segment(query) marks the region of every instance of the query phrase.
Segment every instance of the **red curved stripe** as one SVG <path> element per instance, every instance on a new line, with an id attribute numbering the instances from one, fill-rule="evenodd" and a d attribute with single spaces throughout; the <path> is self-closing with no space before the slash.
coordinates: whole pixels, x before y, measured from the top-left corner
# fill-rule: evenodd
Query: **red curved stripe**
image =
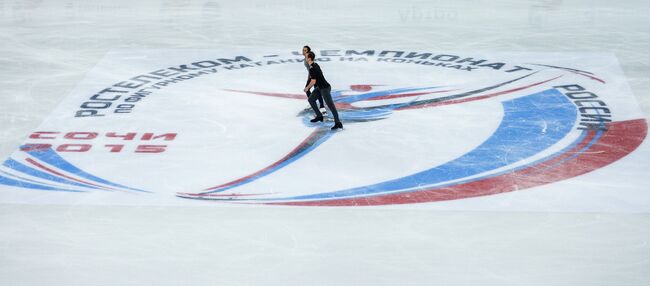
<path id="1" fill-rule="evenodd" d="M 249 194 L 237 194 L 233 193 L 229 194 L 221 194 L 201 193 L 179 193 L 177 194 L 181 196 L 194 197 L 199 197 L 197 198 L 205 197 L 240 197 L 251 196 L 266 195 L 275 194 L 273 193 L 269 193 Z"/>
<path id="2" fill-rule="evenodd" d="M 608 123 L 608 130 L 586 152 L 580 153 L 574 157 L 570 158 L 595 135 L 595 131 L 590 131 L 588 136 L 575 148 L 560 157 L 514 172 L 477 181 L 446 187 L 441 187 L 418 191 L 357 198 L 314 201 L 298 202 L 268 203 L 273 204 L 303 206 L 361 206 L 420 203 L 461 199 L 515 191 L 556 182 L 578 176 L 606 166 L 626 156 L 636 149 L 644 140 L 647 134 L 647 122 L 642 119 Z M 568 158 L 569 159 L 554 167 L 554 165 Z"/>
<path id="3" fill-rule="evenodd" d="M 591 75 L 578 72 L 573 72 L 575 73 L 589 78 L 593 80 L 595 80 L 604 84 L 605 84 L 605 81 L 601 79 Z"/>
<path id="4" fill-rule="evenodd" d="M 302 150 L 307 146 L 318 140 L 326 129 L 319 128 L 314 131 L 288 154 L 279 160 L 268 166 L 254 173 L 236 180 L 229 182 L 216 186 L 205 189 L 203 191 L 213 191 L 216 189 L 222 188 L 239 183 L 240 182 L 254 177 L 265 172 L 270 169 L 271 169 L 294 156 Z"/>
<path id="5" fill-rule="evenodd" d="M 307 98 L 305 94 L 296 94 L 280 93 L 260 92 L 248 91 L 244 91 L 228 89 L 224 89 L 224 90 L 234 92 L 252 94 L 266 96 L 296 99 L 307 99 Z"/>

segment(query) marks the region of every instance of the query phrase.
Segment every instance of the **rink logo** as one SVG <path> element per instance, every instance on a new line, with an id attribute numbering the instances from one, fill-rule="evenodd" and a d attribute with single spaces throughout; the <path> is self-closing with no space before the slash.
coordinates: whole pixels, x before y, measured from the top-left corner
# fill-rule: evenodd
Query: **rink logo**
<path id="1" fill-rule="evenodd" d="M 606 167 L 637 150 L 646 138 L 647 124 L 643 117 L 629 112 L 634 104 L 619 96 L 618 85 L 608 85 L 609 76 L 571 66 L 577 62 L 558 65 L 532 55 L 523 61 L 465 54 L 363 49 L 333 49 L 318 51 L 317 58 L 332 84 L 331 95 L 346 129 L 342 132 L 331 132 L 331 123 L 311 123 L 311 108 L 295 109 L 291 106 L 305 106 L 305 94 L 299 91 L 304 83 L 304 59 L 298 52 L 212 55 L 208 53 L 169 53 L 150 60 L 151 71 L 113 77 L 100 85 L 94 80 L 87 91 L 73 98 L 54 119 L 55 123 L 29 135 L 27 140 L 0 168 L 0 184 L 11 188 L 66 193 L 115 191 L 116 200 L 129 201 L 128 197 L 116 197 L 121 193 L 147 193 L 168 190 L 169 181 L 178 185 L 166 193 L 175 202 L 191 204 L 197 200 L 243 204 L 313 206 L 363 206 L 426 203 L 473 198 L 535 188 L 550 188 L 557 182 L 570 179 Z M 352 140 L 365 128 L 382 128 L 405 118 L 436 118 L 436 113 L 459 111 L 479 124 L 463 127 L 451 120 L 444 126 L 433 126 L 427 119 L 409 122 L 409 130 L 446 131 L 467 128 L 478 131 L 476 141 L 442 138 L 436 140 L 449 140 L 448 145 L 460 146 L 451 158 L 418 160 L 417 171 L 379 179 L 357 170 L 342 170 L 366 183 L 344 187 L 331 187 L 328 182 L 317 189 L 286 178 L 288 174 L 300 174 L 300 161 L 322 159 L 324 149 L 336 146 L 345 152 L 354 142 L 379 142 L 406 159 L 415 156 L 398 141 L 412 134 L 396 132 L 390 135 Z M 276 159 L 257 157 L 253 146 L 262 146 L 265 138 L 251 137 L 243 144 L 229 137 L 231 115 L 253 112 L 267 111 L 252 103 L 259 102 L 279 102 L 278 107 L 291 109 L 291 129 L 273 139 L 283 147 Z M 360 165 L 372 161 L 385 171 L 394 166 L 360 152 L 345 154 Z M 131 125 L 146 130 L 172 129 L 176 132 L 105 132 L 109 130 L 131 130 Z M 277 82 L 278 75 L 285 77 L 300 73 L 297 86 Z M 140 169 L 139 164 L 124 164 L 129 162 L 156 163 L 155 171 Z M 210 111 L 214 106 L 229 115 L 211 117 Z M 208 83 L 207 94 L 199 100 L 193 96 Z M 173 148 L 179 133 L 184 134 L 181 148 Z M 328 180 L 336 181 L 337 170 L 322 170 L 333 177 Z M 220 145 L 230 141 L 226 152 L 212 147 Z M 103 158 L 89 164 L 90 154 Z M 151 187 L 146 190 L 140 187 L 143 180 Z M 237 122 L 240 129 L 253 123 Z M 304 138 L 286 138 L 295 134 L 303 134 Z M 246 154 L 246 161 L 232 154 Z M 586 63 L 587 66 L 608 66 L 604 64 Z M 344 161 L 338 162 L 344 169 L 348 164 Z M 251 165 L 251 160 L 265 160 Z M 140 67 L 150 65 L 133 63 Z"/>
<path id="2" fill-rule="evenodd" d="M 582 86 L 595 86 L 597 90 L 606 82 L 589 71 L 549 65 L 533 64 L 528 67 L 446 54 L 410 53 L 404 59 L 405 52 L 384 50 L 380 55 L 393 57 L 375 59 L 378 63 L 409 64 L 471 72 L 481 68 L 514 75 L 507 79 L 471 89 L 442 86 L 429 86 L 375 90 L 373 85 L 360 85 L 363 89 L 354 88 L 331 91 L 341 119 L 349 124 L 389 119 L 393 113 L 503 98 L 504 117 L 495 132 L 478 147 L 451 161 L 411 175 L 373 184 L 328 192 L 289 196 L 279 194 L 239 192 L 238 189 L 271 175 L 315 150 L 335 135 L 318 126 L 308 123 L 309 111 L 301 113 L 305 125 L 315 128 L 314 132 L 282 159 L 252 174 L 193 193 L 178 193 L 179 198 L 247 203 L 313 206 L 350 206 L 419 203 L 460 199 L 502 193 L 544 185 L 578 176 L 606 166 L 628 154 L 639 146 L 646 136 L 647 127 L 644 119 L 613 122 L 610 108 L 603 98 Z M 228 90 L 233 92 L 275 97 L 301 99 L 299 95 L 265 91 Z M 328 58 L 320 61 L 332 61 L 367 62 L 366 58 L 345 58 L 337 51 L 323 51 Z M 575 137 L 561 150 L 549 153 L 548 149 L 567 137 Z M 395 99 L 409 99 L 401 101 L 381 104 Z M 374 51 L 368 50 L 365 55 L 374 55 Z M 530 160 L 543 155 L 542 159 Z M 573 77 L 569 82 L 563 78 Z"/>
<path id="3" fill-rule="evenodd" d="M 337 191 L 289 197 L 284 197 L 266 193 L 240 193 L 234 190 L 268 176 L 301 158 L 334 135 L 325 128 L 311 125 L 304 120 L 306 125 L 316 127 L 315 131 L 290 153 L 262 170 L 236 180 L 208 188 L 198 193 L 179 193 L 178 197 L 194 199 L 249 203 L 314 206 L 349 206 L 418 203 L 459 199 L 502 193 L 548 184 L 583 174 L 610 164 L 633 151 L 644 140 L 647 130 L 645 119 L 613 122 L 603 115 L 595 117 L 585 111 L 580 111 L 583 120 L 577 128 L 578 116 L 577 106 L 583 106 L 589 102 L 604 105 L 594 94 L 587 99 L 576 96 L 586 91 L 575 83 L 504 101 L 505 115 L 498 129 L 477 148 L 452 161 L 412 175 L 384 182 Z M 481 100 L 500 95 L 505 93 L 489 93 L 470 98 L 464 98 L 468 93 L 443 96 L 444 100 L 414 100 L 399 104 L 382 105 L 360 108 L 350 104 L 356 102 L 410 97 L 450 91 L 432 87 L 373 91 L 371 85 L 361 85 L 369 92 L 346 96 L 340 91 L 333 91 L 342 120 L 348 123 L 359 123 L 388 118 L 392 112 L 435 107 Z M 543 153 L 547 149 L 576 130 L 581 133 L 561 151 L 546 154 L 544 158 L 527 164 L 516 166 L 512 164 Z M 293 98 L 290 94 L 237 91 L 256 95 Z M 493 174 L 494 170 L 507 168 L 512 165 L 507 171 Z M 566 95 L 559 90 L 571 91 Z M 511 90 L 521 90 L 525 86 Z"/>

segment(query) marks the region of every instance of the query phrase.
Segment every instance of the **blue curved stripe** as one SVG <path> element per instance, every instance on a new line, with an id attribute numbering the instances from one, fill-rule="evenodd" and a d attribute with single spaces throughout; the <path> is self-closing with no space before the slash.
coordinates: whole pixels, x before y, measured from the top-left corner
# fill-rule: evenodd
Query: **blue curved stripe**
<path id="1" fill-rule="evenodd" d="M 335 133 L 328 130 L 329 127 L 320 127 L 316 132 L 316 136 L 313 141 L 309 142 L 299 150 L 292 156 L 278 164 L 253 177 L 240 181 L 235 184 L 226 186 L 206 192 L 203 192 L 203 194 L 222 192 L 242 185 L 247 184 L 266 176 L 277 171 L 299 159 L 310 152 L 330 138 Z"/>
<path id="2" fill-rule="evenodd" d="M 584 138 L 588 135 L 588 131 L 583 131 L 573 142 L 559 151 L 550 155 L 530 163 L 496 173 L 464 180 L 435 185 L 436 188 L 441 188 L 468 183 L 500 176 L 509 173 L 511 173 L 537 165 L 547 161 L 552 160 L 564 154 L 575 147 L 584 140 Z M 594 144 L 598 141 L 603 132 L 599 131 L 597 134 L 588 144 L 573 155 L 553 165 L 546 168 L 537 170 L 537 172 L 542 172 L 549 169 L 554 168 L 586 151 Z M 249 199 L 241 198 L 237 199 L 227 198 L 228 199 L 220 198 L 200 198 L 192 197 L 193 199 L 214 200 L 232 200 L 241 201 L 280 200 L 278 199 Z M 390 192 L 392 194 L 406 193 L 416 191 L 425 188 L 435 187 L 432 185 L 418 185 L 417 187 L 409 189 L 402 189 L 394 192 Z M 389 193 L 385 192 L 383 193 L 372 194 L 362 197 L 370 197 L 374 195 L 383 195 Z"/>
<path id="3" fill-rule="evenodd" d="M 588 135 L 588 131 L 583 131 L 573 142 L 559 151 L 550 155 L 530 163 L 496 173 L 486 175 L 465 180 L 451 182 L 443 184 L 439 184 L 434 186 L 428 185 L 423 185 L 417 188 L 399 190 L 390 193 L 393 194 L 405 193 L 415 191 L 420 189 L 433 187 L 438 188 L 442 188 L 456 185 L 465 184 L 500 176 L 505 174 L 517 172 L 517 171 L 541 164 L 541 163 L 552 160 L 564 154 L 575 147 L 584 140 L 584 138 Z M 565 162 L 574 158 L 587 150 L 598 141 L 603 131 L 599 131 L 597 135 L 593 138 L 590 141 L 586 146 L 582 148 L 573 155 L 562 160 L 557 163 L 542 169 L 537 169 L 535 173 L 540 173 L 550 169 L 555 168 L 561 165 Z M 377 195 L 382 195 L 386 193 L 376 194 Z"/>
<path id="4" fill-rule="evenodd" d="M 3 163 L 3 166 L 28 175 L 39 178 L 59 183 L 70 185 L 102 190 L 102 189 L 95 186 L 80 183 L 72 181 L 56 176 L 50 174 L 30 167 L 10 158 Z"/>
<path id="5" fill-rule="evenodd" d="M 464 184 L 500 176 L 508 173 L 512 173 L 543 163 L 543 162 L 552 160 L 564 154 L 582 142 L 587 135 L 589 131 L 586 130 L 581 133 L 581 135 L 569 145 L 562 149 L 562 150 L 551 155 L 528 164 L 511 169 L 481 177 L 434 186 L 437 188 L 442 188 L 454 185 Z M 565 158 L 558 162 L 544 168 L 539 168 L 533 173 L 542 173 L 550 169 L 556 168 L 562 165 L 566 162 L 573 159 L 583 153 L 589 150 L 600 138 L 604 132 L 599 130 L 596 135 L 590 140 L 588 144 L 583 147 L 572 155 Z M 391 194 L 405 193 L 415 191 L 413 190 L 399 190 L 401 191 L 392 192 Z M 383 194 L 376 194 L 381 195 Z"/>
<path id="6" fill-rule="evenodd" d="M 372 107 L 353 109 L 339 109 L 339 116 L 342 121 L 359 122 L 377 120 L 386 118 L 393 113 L 393 110 L 403 107 L 412 105 L 416 100 L 412 100 L 407 102 L 384 105 L 380 108 Z M 339 97 L 334 99 L 336 102 L 351 103 L 388 95 L 393 94 L 439 88 L 441 87 L 425 87 L 421 88 L 403 88 L 365 93 L 352 96 L 343 96 L 340 91 L 332 92 Z"/>
<path id="7" fill-rule="evenodd" d="M 123 185 L 117 184 L 95 176 L 84 171 L 71 164 L 61 157 L 55 152 L 51 149 L 47 149 L 45 150 L 41 150 L 27 151 L 30 155 L 38 159 L 51 165 L 86 179 L 101 183 L 107 185 L 115 187 L 127 189 L 140 192 L 149 192 L 142 190 L 128 187 Z"/>
<path id="8" fill-rule="evenodd" d="M 539 153 L 565 137 L 571 130 L 577 118 L 577 109 L 562 93 L 554 89 L 503 102 L 505 114 L 501 124 L 492 136 L 475 149 L 456 159 L 434 168 L 401 178 L 371 185 L 333 192 L 265 200 L 303 200 L 345 197 L 397 191 L 424 185 L 431 185 L 464 178 L 506 166 L 517 162 Z"/>
<path id="9" fill-rule="evenodd" d="M 66 189 L 49 186 L 22 181 L 17 180 L 13 179 L 0 175 L 0 184 L 16 187 L 48 191 L 53 191 L 76 192 L 82 192 L 84 191 Z"/>
<path id="10" fill-rule="evenodd" d="M 50 186 L 53 186 L 45 183 L 42 183 L 38 181 L 31 179 L 22 177 L 18 175 L 12 174 L 3 170 L 0 170 L 0 174 L 5 177 L 21 181 L 34 183 L 38 184 L 42 184 Z"/>
<path id="11" fill-rule="evenodd" d="M 387 109 L 360 109 L 358 110 L 340 110 L 339 113 L 340 120 L 345 121 L 365 121 L 376 120 L 385 118 L 393 113 Z"/>

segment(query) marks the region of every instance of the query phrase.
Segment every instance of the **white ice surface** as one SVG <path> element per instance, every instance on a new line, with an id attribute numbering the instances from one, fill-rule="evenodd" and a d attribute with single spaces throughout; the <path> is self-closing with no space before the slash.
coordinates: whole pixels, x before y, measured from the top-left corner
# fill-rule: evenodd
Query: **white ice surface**
<path id="1" fill-rule="evenodd" d="M 650 285 L 650 218 L 647 214 L 565 213 L 432 212 L 427 210 L 310 208 L 218 208 L 0 205 L 0 285 L 495 285 Z M 352 3 L 348 1 L 136 1 L 0 1 L 0 157 L 7 158 L 108 51 L 116 48 L 223 49 L 300 46 L 307 43 L 313 46 L 424 48 L 435 51 L 503 52 L 614 52 L 618 58 L 629 84 L 647 118 L 650 113 L 650 19 L 650 4 L 645 1 L 482 1 L 360 1 Z"/>

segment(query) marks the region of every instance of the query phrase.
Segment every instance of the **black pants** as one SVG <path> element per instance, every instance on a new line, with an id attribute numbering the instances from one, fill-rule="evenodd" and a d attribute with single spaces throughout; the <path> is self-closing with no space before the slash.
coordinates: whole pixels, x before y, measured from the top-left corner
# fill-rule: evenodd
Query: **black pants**
<path id="1" fill-rule="evenodd" d="M 331 86 L 327 88 L 321 88 L 315 89 L 313 93 L 309 96 L 308 100 L 317 117 L 322 117 L 322 114 L 319 109 L 316 105 L 316 101 L 319 97 L 323 99 L 327 105 L 331 113 L 333 114 L 335 122 L 340 122 L 337 110 L 330 94 L 331 90 Z"/>
<path id="2" fill-rule="evenodd" d="M 322 96 L 320 96 L 318 97 L 319 105 L 322 109 L 324 106 L 324 104 Z M 308 90 L 306 93 L 307 97 L 309 98 L 311 96 L 312 92 Z M 307 81 L 307 85 L 306 83 L 305 87 L 309 84 L 310 80 L 308 77 Z M 318 90 L 317 89 L 317 87 L 314 87 L 314 91 Z"/>

